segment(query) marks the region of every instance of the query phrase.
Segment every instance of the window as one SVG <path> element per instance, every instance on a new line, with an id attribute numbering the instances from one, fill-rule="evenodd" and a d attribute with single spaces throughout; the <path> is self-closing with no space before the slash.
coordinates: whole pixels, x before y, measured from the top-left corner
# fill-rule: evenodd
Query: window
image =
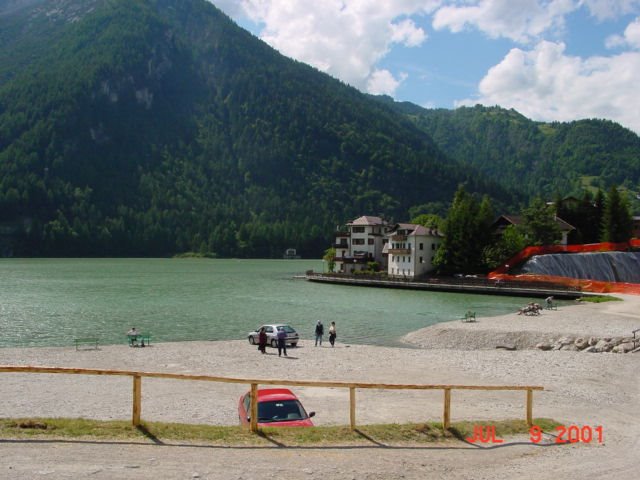
<path id="1" fill-rule="evenodd" d="M 353 227 L 352 228 L 352 233 L 364 233 L 365 231 L 365 227 L 361 226 L 355 226 Z"/>
<path id="2" fill-rule="evenodd" d="M 364 239 L 360 239 L 356 238 L 352 240 L 352 243 L 355 245 L 364 245 Z"/>
<path id="3" fill-rule="evenodd" d="M 434 243 L 432 245 L 432 250 L 436 250 L 437 245 Z"/>
<path id="4" fill-rule="evenodd" d="M 423 243 L 420 243 L 419 246 L 419 250 L 423 250 Z"/>
<path id="5" fill-rule="evenodd" d="M 374 239 L 370 238 L 368 240 L 368 245 L 373 245 L 374 243 Z"/>
<path id="6" fill-rule="evenodd" d="M 423 257 L 419 257 L 419 263 L 425 263 L 423 261 Z"/>

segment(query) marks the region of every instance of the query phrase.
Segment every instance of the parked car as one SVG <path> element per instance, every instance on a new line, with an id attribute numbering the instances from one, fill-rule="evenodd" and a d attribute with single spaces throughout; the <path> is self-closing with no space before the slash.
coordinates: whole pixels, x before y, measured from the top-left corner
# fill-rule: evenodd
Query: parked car
<path id="1" fill-rule="evenodd" d="M 267 344 L 275 348 L 277 347 L 277 331 L 282 328 L 286 333 L 286 344 L 296 347 L 299 340 L 299 336 L 295 329 L 288 325 L 284 324 L 270 324 L 259 327 L 254 331 L 248 333 L 248 342 L 253 345 L 257 345 L 259 341 L 259 330 L 264 327 L 267 335 Z"/>
<path id="2" fill-rule="evenodd" d="M 260 389 L 257 391 L 258 403 L 258 426 L 262 427 L 266 426 L 271 427 L 277 426 L 296 427 L 303 427 L 314 426 L 311 417 L 315 416 L 315 412 L 307 413 L 295 394 L 288 389 L 282 388 L 276 388 L 274 389 Z M 240 397 L 238 405 L 238 414 L 241 425 L 250 425 L 250 409 L 251 398 L 250 391 Z"/>

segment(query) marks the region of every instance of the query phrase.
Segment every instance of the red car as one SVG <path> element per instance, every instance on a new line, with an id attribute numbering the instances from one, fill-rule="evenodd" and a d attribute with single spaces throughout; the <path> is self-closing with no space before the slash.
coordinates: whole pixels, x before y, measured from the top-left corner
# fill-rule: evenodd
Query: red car
<path id="1" fill-rule="evenodd" d="M 259 389 L 257 393 L 258 397 L 258 427 L 276 427 L 280 426 L 293 427 L 304 427 L 313 426 L 311 419 L 315 414 L 315 411 L 308 414 L 296 396 L 289 389 L 281 388 L 274 389 Z M 239 398 L 238 412 L 241 425 L 250 425 L 250 391 Z"/>

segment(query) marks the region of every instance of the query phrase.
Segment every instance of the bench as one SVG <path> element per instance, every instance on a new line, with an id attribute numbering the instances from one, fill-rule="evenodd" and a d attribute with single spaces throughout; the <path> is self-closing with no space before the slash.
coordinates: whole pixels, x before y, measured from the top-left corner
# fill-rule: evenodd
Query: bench
<path id="1" fill-rule="evenodd" d="M 93 349 L 98 350 L 98 338 L 92 337 L 87 337 L 85 338 L 75 338 L 74 341 L 76 350 L 80 350 L 83 345 L 87 347 L 81 349 Z"/>
<path id="2" fill-rule="evenodd" d="M 151 334 L 146 334 L 128 335 L 127 334 L 128 344 L 131 347 L 143 347 L 151 345 Z"/>
<path id="3" fill-rule="evenodd" d="M 476 314 L 475 312 L 467 311 L 465 315 L 461 320 L 464 322 L 475 322 L 476 320 Z"/>

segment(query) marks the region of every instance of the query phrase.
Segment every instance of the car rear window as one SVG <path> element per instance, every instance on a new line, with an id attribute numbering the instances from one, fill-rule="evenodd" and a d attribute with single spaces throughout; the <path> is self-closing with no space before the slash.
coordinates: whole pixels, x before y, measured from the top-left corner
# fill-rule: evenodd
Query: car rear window
<path id="1" fill-rule="evenodd" d="M 295 333 L 295 330 L 290 326 L 286 325 L 281 328 L 287 333 Z"/>

